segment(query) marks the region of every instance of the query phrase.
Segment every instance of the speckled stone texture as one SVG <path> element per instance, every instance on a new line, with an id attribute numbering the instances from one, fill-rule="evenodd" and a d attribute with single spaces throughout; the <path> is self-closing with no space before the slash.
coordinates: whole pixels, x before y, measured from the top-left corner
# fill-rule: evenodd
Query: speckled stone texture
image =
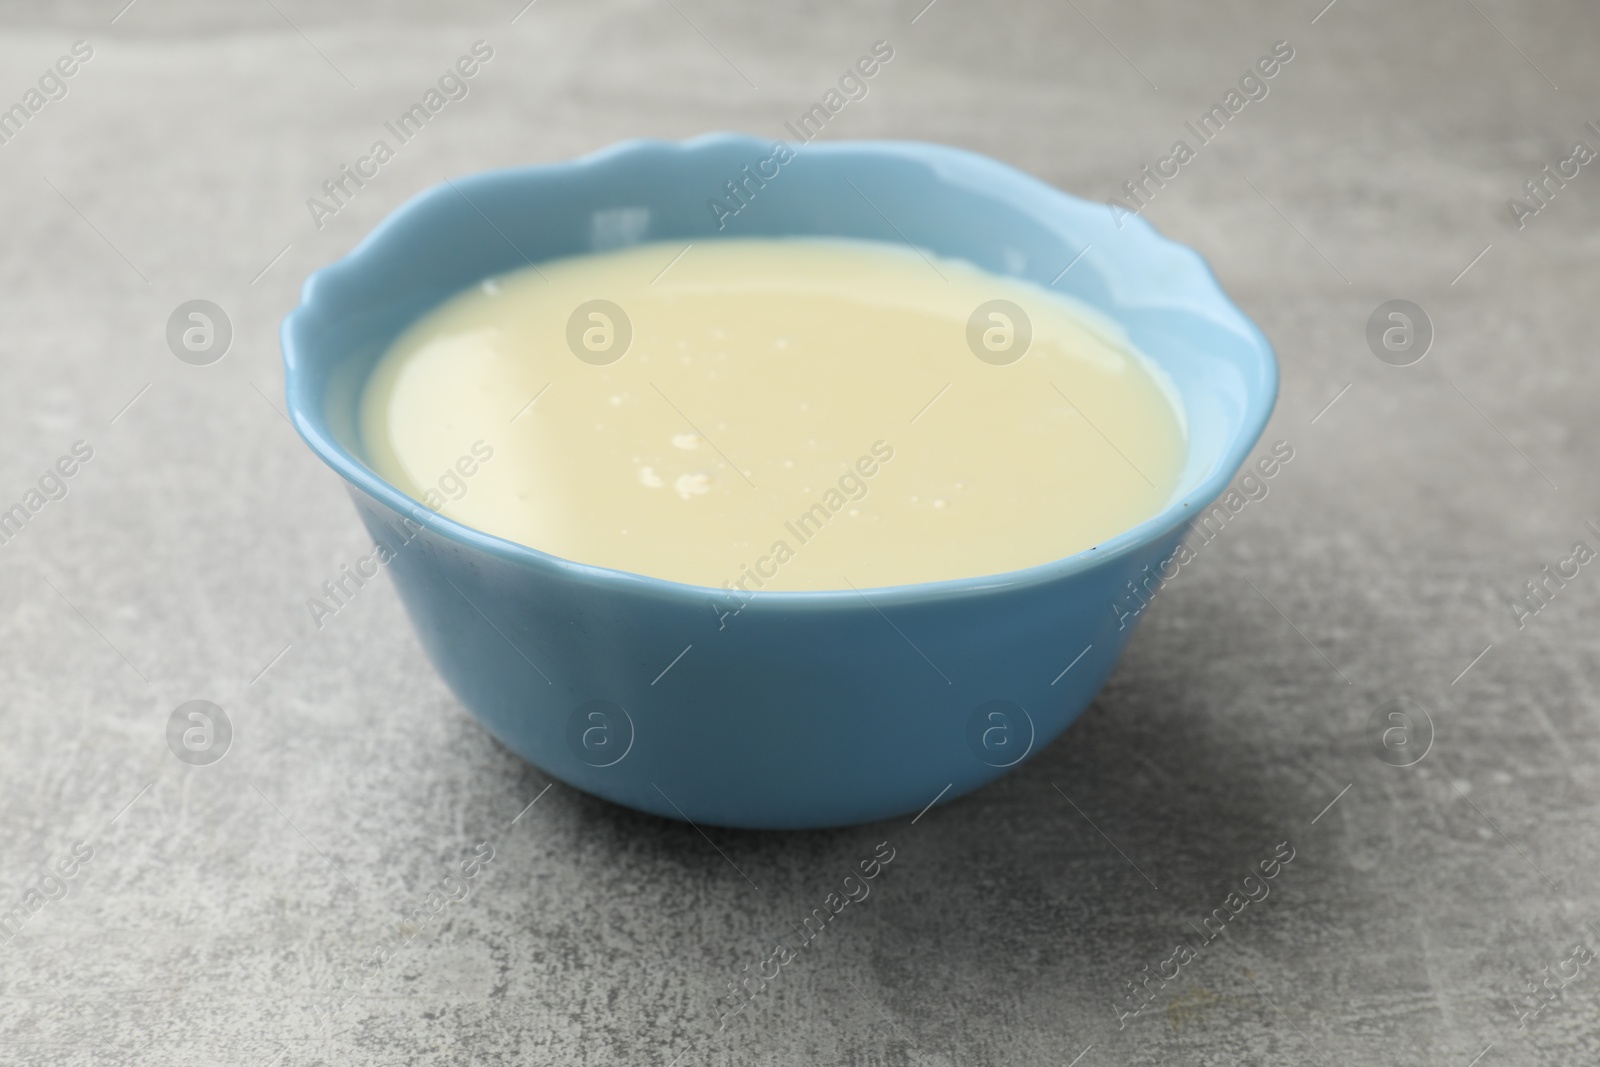
<path id="1" fill-rule="evenodd" d="M 1600 173 L 1582 164 L 1520 228 L 1506 201 L 1580 142 L 1600 150 L 1600 11 L 1578 0 L 1377 0 L 1136 3 L 746 5 L 712 0 L 354 5 L 97 0 L 54 8 L 0 3 L 0 107 L 16 102 L 80 38 L 94 54 L 0 151 L 0 509 L 20 500 L 80 440 L 94 454 L 0 551 L 0 894 L 21 917 L 0 944 L 0 1063 L 37 1065 L 720 1064 L 1374 1064 L 1439 1067 L 1593 1063 L 1600 1055 L 1600 929 L 1595 626 L 1600 566 L 1583 566 L 1521 623 L 1507 601 L 1600 536 L 1594 360 Z M 1097 201 L 1152 165 L 1280 39 L 1295 57 L 1149 201 L 1145 217 L 1207 255 L 1223 284 L 1279 347 L 1283 395 L 1262 446 L 1290 441 L 1295 458 L 1158 596 L 1110 685 L 1069 733 L 1002 782 L 912 820 L 832 832 L 769 834 L 697 829 L 637 815 L 551 783 L 475 726 L 426 664 L 391 586 L 379 579 L 317 630 L 304 601 L 367 547 L 343 489 L 285 422 L 276 329 L 308 271 L 339 256 L 403 199 L 450 174 L 580 154 L 626 137 L 737 129 L 776 137 L 879 38 L 896 56 L 826 135 L 931 139 L 984 152 Z M 479 38 L 496 52 L 471 85 L 319 231 L 304 202 Z M 727 992 L 885 840 L 896 857 L 819 938 L 720 1030 Z M 230 352 L 209 367 L 180 363 L 164 340 L 169 313 L 196 297 L 219 303 L 235 328 Z M 1366 320 L 1391 298 L 1417 302 L 1437 334 L 1426 359 L 1395 368 L 1368 350 Z M 190 766 L 167 747 L 168 716 L 192 698 L 224 707 L 235 732 L 221 762 Z M 1385 705 L 1413 700 L 1408 735 L 1388 733 Z M 1294 855 L 1268 883 L 1245 880 L 1281 847 Z"/>

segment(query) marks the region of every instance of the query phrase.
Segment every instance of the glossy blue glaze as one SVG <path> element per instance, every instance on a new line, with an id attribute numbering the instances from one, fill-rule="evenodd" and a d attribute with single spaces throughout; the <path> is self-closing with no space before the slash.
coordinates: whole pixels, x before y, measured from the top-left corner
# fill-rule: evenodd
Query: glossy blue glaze
<path id="1" fill-rule="evenodd" d="M 1223 293 L 1202 258 L 1133 217 L 1117 225 L 1107 207 L 1075 199 L 995 161 L 950 148 L 915 143 L 865 142 L 803 146 L 722 230 L 707 201 L 773 151 L 770 142 L 717 134 L 682 143 L 629 142 L 573 162 L 476 174 L 426 191 L 395 212 L 346 258 L 311 276 L 282 333 L 293 424 L 319 456 L 345 478 L 367 530 L 396 554 L 389 568 L 430 658 L 462 702 L 505 744 L 550 774 L 600 797 L 667 817 L 749 828 L 825 827 L 881 819 L 954 799 L 1040 751 L 1083 711 L 1108 677 L 1134 628 L 1113 606 L 1146 568 L 1169 558 L 1194 515 L 1224 490 L 1266 424 L 1276 398 L 1277 366 L 1268 342 Z M 447 297 L 490 274 L 624 242 L 819 234 L 901 241 L 1047 286 L 1083 252 L 1054 288 L 1099 308 L 1165 369 L 1183 397 L 1191 451 L 1177 494 L 1162 513 L 1089 551 L 1036 567 L 995 576 L 879 589 L 758 594 L 735 616 L 720 592 L 566 561 L 481 532 L 429 511 L 378 477 L 363 461 L 356 427 L 358 393 L 372 365 L 403 328 Z"/>

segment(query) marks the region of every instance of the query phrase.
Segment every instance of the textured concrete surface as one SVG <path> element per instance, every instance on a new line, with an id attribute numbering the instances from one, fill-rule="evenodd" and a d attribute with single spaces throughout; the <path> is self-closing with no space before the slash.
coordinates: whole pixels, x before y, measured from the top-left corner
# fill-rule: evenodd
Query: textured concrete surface
<path id="1" fill-rule="evenodd" d="M 96 0 L 50 9 L 0 3 L 0 104 L 10 106 L 79 38 L 94 55 L 0 152 L 0 507 L 19 501 L 80 440 L 94 453 L 0 552 L 0 892 L 21 917 L 0 944 L 0 1062 L 7 1064 L 1278 1064 L 1591 1064 L 1600 1054 L 1600 931 L 1595 627 L 1600 567 L 1582 566 L 1521 628 L 1508 600 L 1581 541 L 1600 549 L 1594 324 L 1600 177 L 1585 165 L 1520 230 L 1506 202 L 1580 140 L 1600 150 L 1599 14 L 1586 3 L 1467 0 L 989 5 L 947 0 L 795 8 L 713 2 L 533 4 L 365 5 Z M 481 732 L 425 665 L 392 588 L 376 582 L 318 632 L 304 600 L 365 547 L 348 500 L 283 419 L 276 328 L 306 272 L 338 256 L 399 201 L 448 174 L 562 158 L 624 138 L 732 128 L 776 136 L 878 38 L 898 54 L 828 136 L 936 139 L 995 155 L 1075 193 L 1102 200 L 1159 157 L 1279 39 L 1295 57 L 1151 202 L 1145 215 L 1200 250 L 1281 351 L 1283 394 L 1267 439 L 1292 441 L 1295 460 L 1160 596 L 1109 687 L 1073 730 L 1012 776 L 918 820 L 805 835 L 700 832 L 617 809 L 548 781 Z M 478 38 L 497 51 L 474 85 L 319 232 L 303 201 Z M 720 998 L 883 840 L 896 854 L 871 891 L 722 1030 Z M 203 368 L 174 359 L 163 337 L 170 312 L 195 297 L 221 304 L 236 331 L 226 358 Z M 1437 331 L 1426 359 L 1395 368 L 1368 350 L 1367 317 L 1388 299 L 1416 301 Z M 172 709 L 193 698 L 217 702 L 235 730 L 224 760 L 182 764 L 165 740 Z M 1244 877 L 1287 842 L 1294 858 L 1264 888 Z M 1384 707 L 1410 698 L 1412 734 L 1387 734 Z M 431 893 L 470 894 L 432 914 Z M 1213 941 L 1202 921 L 1237 913 Z"/>

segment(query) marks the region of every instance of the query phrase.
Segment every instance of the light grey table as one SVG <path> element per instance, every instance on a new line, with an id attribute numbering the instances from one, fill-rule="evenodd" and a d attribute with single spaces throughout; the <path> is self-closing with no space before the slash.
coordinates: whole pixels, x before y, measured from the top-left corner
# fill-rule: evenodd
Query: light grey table
<path id="1" fill-rule="evenodd" d="M 80 39 L 94 51 L 0 150 L 0 509 L 19 502 L 79 440 L 93 453 L 0 551 L 0 892 L 22 918 L 0 944 L 0 1062 L 8 1064 L 1206 1064 L 1578 1065 L 1600 1056 L 1600 977 L 1580 960 L 1600 939 L 1595 625 L 1600 566 L 1584 566 L 1523 624 L 1509 602 L 1581 542 L 1600 549 L 1594 363 L 1600 166 L 1581 166 L 1520 229 L 1507 200 L 1580 141 L 1600 150 L 1600 12 L 1586 3 L 1465 0 L 987 5 L 951 0 L 796 7 L 691 1 L 348 5 L 97 0 L 43 10 L 19 0 L 0 5 L 0 107 L 16 102 Z M 1158 160 L 1279 39 L 1295 56 L 1143 209 L 1165 232 L 1198 248 L 1279 348 L 1284 388 L 1265 442 L 1290 441 L 1296 458 L 1159 596 L 1108 688 L 1069 733 L 1012 776 L 922 818 L 821 834 L 696 833 L 553 785 L 478 729 L 427 666 L 391 587 L 379 581 L 317 630 L 304 601 L 365 547 L 344 491 L 285 423 L 276 329 L 306 273 L 342 254 L 402 199 L 450 174 L 578 154 L 626 137 L 734 128 L 776 137 L 877 39 L 896 56 L 826 135 L 938 140 L 985 152 L 1097 201 Z M 495 52 L 471 86 L 319 230 L 305 201 L 478 39 Z M 875 889 L 722 1031 L 718 997 L 882 840 L 897 852 Z M 163 336 L 172 309 L 193 298 L 217 302 L 235 332 L 226 358 L 203 368 L 174 359 Z M 1368 350 L 1367 317 L 1393 298 L 1420 304 L 1436 333 L 1426 359 L 1395 368 Z M 220 704 L 235 732 L 220 763 L 186 766 L 167 747 L 168 716 L 192 698 Z M 1285 841 L 1295 858 L 1210 941 L 1202 923 Z M 494 849 L 465 898 L 431 918 L 425 902 L 482 842 Z M 1413 700 L 1411 734 L 1381 740 L 1387 704 Z M 1556 973 L 1545 1008 L 1520 1022 L 1515 997 Z M 326 1014 L 328 989 L 352 973 L 357 993 Z"/>

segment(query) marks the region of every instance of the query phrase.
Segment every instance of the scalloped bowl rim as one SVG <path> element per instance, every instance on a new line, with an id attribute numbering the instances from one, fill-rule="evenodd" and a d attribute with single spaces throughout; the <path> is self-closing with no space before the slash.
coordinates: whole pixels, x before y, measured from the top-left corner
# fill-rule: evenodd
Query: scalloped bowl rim
<path id="1" fill-rule="evenodd" d="M 672 149 L 683 155 L 732 143 L 767 146 L 770 142 L 745 135 L 720 133 L 675 142 L 656 139 L 630 139 L 567 161 L 492 169 L 440 182 L 411 197 L 385 217 L 348 254 L 307 276 L 298 306 L 284 318 L 280 333 L 286 372 L 286 400 L 292 424 L 315 453 L 348 482 L 437 535 L 509 562 L 558 572 L 570 578 L 672 597 L 726 596 L 726 590 L 573 561 L 472 527 L 426 508 L 375 473 L 336 439 L 325 424 L 323 395 L 310 395 L 302 365 L 315 358 L 297 336 L 301 322 L 323 303 L 322 291 L 331 280 L 363 272 L 383 241 L 447 199 L 461 195 L 455 187 L 609 167 L 639 152 Z M 1250 340 L 1259 359 L 1255 377 L 1245 373 L 1249 398 L 1232 441 L 1221 451 L 1213 470 L 1187 493 L 1147 519 L 1090 548 L 1043 564 L 988 575 L 884 586 L 868 586 L 874 603 L 896 604 L 1033 586 L 1057 581 L 1148 546 L 1189 521 L 1224 492 L 1265 429 L 1278 397 L 1278 364 L 1269 340 L 1225 293 L 1208 262 L 1194 249 L 1165 237 L 1140 215 L 1122 220 L 1133 232 L 1123 235 L 1158 252 L 1182 251 L 1212 290 L 1210 316 Z M 938 144 L 893 140 L 859 140 L 804 145 L 806 155 L 887 155 L 950 167 L 989 171 L 990 176 L 1033 187 L 1042 200 L 1086 202 L 990 157 Z M 750 604 L 782 609 L 833 608 L 861 596 L 861 589 L 753 592 Z M 1161 306 L 1158 301 L 1145 301 L 1141 307 Z M 1098 309 L 1115 321 L 1113 309 Z"/>

